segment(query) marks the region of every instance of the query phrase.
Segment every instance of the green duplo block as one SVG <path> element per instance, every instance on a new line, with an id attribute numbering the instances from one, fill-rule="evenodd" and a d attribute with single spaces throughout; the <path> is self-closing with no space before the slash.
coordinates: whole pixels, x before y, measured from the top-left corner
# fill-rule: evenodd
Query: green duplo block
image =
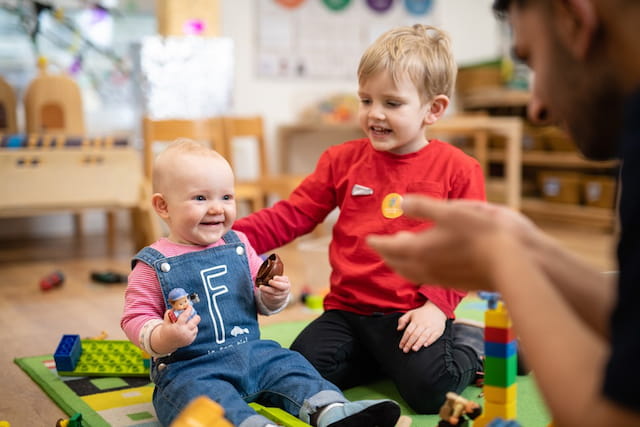
<path id="1" fill-rule="evenodd" d="M 484 368 L 485 372 L 484 377 L 484 383 L 491 386 L 500 387 L 508 387 L 516 382 L 517 370 L 517 355 L 514 355 L 507 358 L 500 358 L 489 356 L 485 357 L 484 364 Z"/>

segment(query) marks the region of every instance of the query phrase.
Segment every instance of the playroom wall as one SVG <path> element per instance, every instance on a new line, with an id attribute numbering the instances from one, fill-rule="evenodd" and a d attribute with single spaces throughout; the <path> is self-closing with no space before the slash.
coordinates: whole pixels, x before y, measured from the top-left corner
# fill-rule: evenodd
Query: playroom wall
<path id="1" fill-rule="evenodd" d="M 343 93 L 355 94 L 357 87 L 355 72 L 353 76 L 341 78 L 265 78 L 257 75 L 256 53 L 258 2 L 268 0 L 220 0 L 221 19 L 220 23 L 221 35 L 232 39 L 234 47 L 235 74 L 231 114 L 260 114 L 265 118 L 267 141 L 274 159 L 277 129 L 281 125 L 295 123 L 303 110 L 329 95 Z M 499 34 L 500 28 L 490 10 L 491 0 L 435 0 L 436 22 L 448 31 L 452 36 L 455 55 L 461 65 L 496 59 L 502 50 Z M 140 112 L 123 104 L 113 108 L 101 104 L 94 94 L 89 94 L 90 102 L 85 103 L 85 117 L 89 134 L 106 134 L 114 130 L 132 133 L 137 144 L 140 144 Z M 73 232 L 72 217 L 66 214 L 49 216 L 0 220 L 0 238 L 65 236 Z M 141 11 L 148 13 L 140 17 L 135 29 L 141 35 L 154 30 L 153 0 L 139 1 Z M 85 233 L 102 233 L 105 227 L 105 219 L 101 212 L 91 212 L 85 216 Z M 358 4 L 369 18 L 384 22 L 384 18 Z M 398 24 L 398 16 L 389 15 L 388 28 Z M 124 228 L 129 226 L 127 216 L 123 214 L 119 222 Z M 35 70 L 26 68 L 25 75 Z M 364 4 L 364 0 L 351 0 L 355 3 L 360 2 Z"/>

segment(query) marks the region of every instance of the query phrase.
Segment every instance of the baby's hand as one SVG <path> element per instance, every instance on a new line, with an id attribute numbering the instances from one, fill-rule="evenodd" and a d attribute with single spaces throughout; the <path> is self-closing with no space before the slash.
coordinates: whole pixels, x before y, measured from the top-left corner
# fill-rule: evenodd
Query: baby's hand
<path id="1" fill-rule="evenodd" d="M 200 316 L 196 314 L 192 318 L 193 306 L 188 306 L 177 318 L 174 323 L 170 317 L 171 310 L 166 310 L 163 322 L 159 327 L 155 328 L 151 337 L 152 341 L 151 346 L 155 352 L 163 354 L 171 353 L 177 349 L 191 344 L 196 338 L 198 331 L 198 325 L 200 321 Z"/>
<path id="2" fill-rule="evenodd" d="M 398 330 L 404 330 L 399 346 L 405 354 L 412 350 L 417 351 L 432 344 L 443 334 L 446 324 L 447 317 L 436 305 L 429 301 L 424 306 L 409 311 L 399 318 L 398 323 Z"/>
<path id="3" fill-rule="evenodd" d="M 261 286 L 260 289 L 262 301 L 270 310 L 276 310 L 284 305 L 288 299 L 291 287 L 289 279 L 287 276 L 275 276 L 268 282 L 268 286 Z"/>

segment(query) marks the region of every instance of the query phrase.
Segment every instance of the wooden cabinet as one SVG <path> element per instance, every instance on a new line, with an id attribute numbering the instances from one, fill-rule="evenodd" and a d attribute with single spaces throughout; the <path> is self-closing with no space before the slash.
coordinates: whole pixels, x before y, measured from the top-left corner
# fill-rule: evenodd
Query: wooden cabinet
<path id="1" fill-rule="evenodd" d="M 523 131 L 521 145 L 521 169 L 522 173 L 521 206 L 522 212 L 534 219 L 545 219 L 610 229 L 615 226 L 615 206 L 617 191 L 618 161 L 593 161 L 585 159 L 577 150 L 568 135 L 555 126 L 534 126 L 526 121 L 526 104 L 530 98 L 527 92 L 493 88 L 475 92 L 459 101 L 465 111 L 486 113 L 490 116 L 507 114 L 523 119 Z M 498 140 L 489 140 L 487 153 L 490 175 L 500 170 L 509 157 L 503 147 L 504 143 Z"/>

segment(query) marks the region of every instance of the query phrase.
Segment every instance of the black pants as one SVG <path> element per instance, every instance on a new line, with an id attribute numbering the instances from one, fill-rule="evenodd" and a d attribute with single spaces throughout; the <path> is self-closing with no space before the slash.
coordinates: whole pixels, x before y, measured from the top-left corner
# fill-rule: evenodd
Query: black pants
<path id="1" fill-rule="evenodd" d="M 437 413 L 448 391 L 459 393 L 475 379 L 476 372 L 482 367 L 475 352 L 469 347 L 455 345 L 452 333 L 452 321 L 448 320 L 443 335 L 431 345 L 416 352 L 404 353 L 398 346 L 404 331 L 397 331 L 398 318 L 403 314 L 397 313 L 382 315 L 364 316 L 337 310 L 331 310 L 324 313 L 305 328 L 290 347 L 305 356 L 324 377 L 342 389 L 349 388 L 386 377 L 393 381 L 402 397 L 412 409 L 421 414 Z"/>

